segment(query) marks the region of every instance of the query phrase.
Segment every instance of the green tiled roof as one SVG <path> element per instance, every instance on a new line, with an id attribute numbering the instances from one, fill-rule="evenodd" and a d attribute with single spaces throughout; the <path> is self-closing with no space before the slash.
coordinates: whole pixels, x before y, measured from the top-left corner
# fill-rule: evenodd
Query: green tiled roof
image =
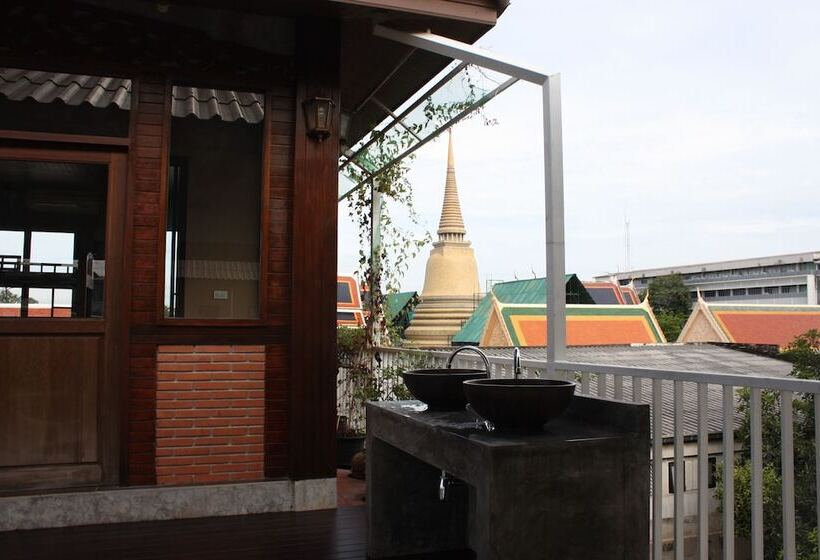
<path id="1" fill-rule="evenodd" d="M 535 278 L 533 279 L 519 280 L 495 284 L 492 289 L 492 293 L 501 303 L 510 304 L 545 304 L 547 297 L 547 285 L 546 278 Z M 454 345 L 478 344 L 485 328 L 492 306 L 490 294 L 487 294 L 479 304 L 473 314 L 465 323 L 460 331 L 454 335 L 452 341 Z M 575 274 L 566 274 L 565 279 L 567 295 L 566 303 L 575 303 L 594 304 L 594 301 L 581 282 Z"/>
<path id="2" fill-rule="evenodd" d="M 386 319 L 391 322 L 416 296 L 418 292 L 412 291 L 410 292 L 404 292 L 387 294 L 385 300 L 385 308 L 384 308 Z"/>

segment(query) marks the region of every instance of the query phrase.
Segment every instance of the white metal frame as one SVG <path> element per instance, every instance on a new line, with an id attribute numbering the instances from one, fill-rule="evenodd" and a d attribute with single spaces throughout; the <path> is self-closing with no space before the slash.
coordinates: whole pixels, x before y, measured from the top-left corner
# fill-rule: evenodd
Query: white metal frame
<path id="1" fill-rule="evenodd" d="M 563 185 L 562 140 L 560 86 L 560 74 L 548 75 L 525 65 L 519 64 L 477 47 L 427 32 L 410 33 L 376 25 L 373 32 L 377 36 L 410 46 L 417 49 L 431 52 L 505 74 L 512 77 L 532 83 L 542 88 L 543 129 L 544 141 L 544 174 L 546 229 L 547 299 L 547 371 L 553 375 L 557 372 L 556 363 L 565 360 L 566 351 L 565 264 Z"/>

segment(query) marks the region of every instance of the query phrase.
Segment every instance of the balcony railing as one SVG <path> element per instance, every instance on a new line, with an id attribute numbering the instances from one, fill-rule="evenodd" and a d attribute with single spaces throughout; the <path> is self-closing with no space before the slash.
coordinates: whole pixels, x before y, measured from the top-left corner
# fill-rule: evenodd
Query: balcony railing
<path id="1" fill-rule="evenodd" d="M 723 500 L 720 514 L 710 482 L 716 474 L 710 471 L 709 456 L 722 455 L 725 472 L 733 472 L 737 452 L 749 453 L 751 467 L 751 540 L 751 559 L 763 559 L 763 508 L 763 436 L 761 394 L 764 390 L 778 393 L 781 413 L 782 543 L 783 559 L 796 559 L 794 433 L 794 394 L 818 394 L 820 383 L 810 380 L 749 375 L 663 370 L 592 364 L 558 362 L 558 377 L 577 381 L 579 394 L 643 403 L 650 405 L 652 422 L 651 485 L 651 533 L 649 540 L 653 558 L 671 557 L 677 560 L 691 557 L 707 560 L 709 556 L 709 538 L 735 534 L 735 492 L 733 476 L 723 476 Z M 426 361 L 429 367 L 444 367 L 449 352 L 383 348 L 378 350 L 382 367 L 401 367 L 411 361 Z M 750 389 L 750 449 L 740 449 L 734 435 L 740 420 L 736 410 L 740 388 Z M 512 358 L 490 357 L 492 377 L 511 377 Z M 524 377 L 548 377 L 545 362 L 525 359 L 522 363 Z M 723 538 L 712 546 L 722 547 L 722 558 L 735 558 L 735 538 Z M 452 366 L 484 368 L 478 357 L 461 353 Z M 696 493 L 686 486 L 685 462 L 697 464 Z M 820 431 L 820 400 L 814 398 L 815 438 Z M 820 454 L 815 453 L 816 484 L 820 488 Z M 673 485 L 668 484 L 672 473 L 683 473 Z M 695 541 L 685 555 L 685 540 Z"/>

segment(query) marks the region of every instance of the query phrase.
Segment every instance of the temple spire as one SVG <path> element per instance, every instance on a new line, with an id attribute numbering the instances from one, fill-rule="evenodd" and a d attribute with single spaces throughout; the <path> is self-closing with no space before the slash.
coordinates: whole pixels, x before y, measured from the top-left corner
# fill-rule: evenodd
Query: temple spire
<path id="1" fill-rule="evenodd" d="M 440 241 L 463 241 L 466 231 L 461 211 L 456 181 L 453 146 L 453 139 L 452 130 L 450 130 L 449 135 L 448 158 L 444 199 L 438 233 Z"/>

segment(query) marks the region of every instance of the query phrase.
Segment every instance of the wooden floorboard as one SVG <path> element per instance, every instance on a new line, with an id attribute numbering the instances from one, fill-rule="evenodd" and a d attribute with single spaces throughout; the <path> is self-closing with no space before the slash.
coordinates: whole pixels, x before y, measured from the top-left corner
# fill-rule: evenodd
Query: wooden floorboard
<path id="1" fill-rule="evenodd" d="M 269 514 L 167 521 L 115 524 L 0 533 L 0 560 L 74 559 L 127 560 L 192 560 L 263 559 L 326 560 L 365 560 L 367 535 L 366 508 L 356 507 L 312 512 L 289 512 Z M 448 553 L 436 556 L 424 555 L 424 559 L 438 558 L 452 560 L 474 557 L 471 553 L 459 554 Z"/>

